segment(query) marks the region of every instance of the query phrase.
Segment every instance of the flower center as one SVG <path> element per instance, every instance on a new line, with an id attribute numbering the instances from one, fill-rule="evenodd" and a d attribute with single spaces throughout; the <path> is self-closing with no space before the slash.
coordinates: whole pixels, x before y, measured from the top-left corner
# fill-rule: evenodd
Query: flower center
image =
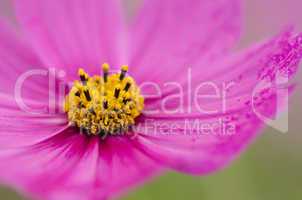
<path id="1" fill-rule="evenodd" d="M 114 135 L 127 132 L 135 123 L 135 119 L 140 115 L 144 105 L 144 98 L 141 96 L 140 91 L 134 80 L 130 76 L 126 76 L 128 70 L 128 66 L 121 66 L 121 73 L 109 74 L 109 65 L 106 63 L 102 65 L 103 71 L 103 76 L 96 76 L 90 77 L 83 69 L 79 69 L 80 82 L 79 80 L 74 81 L 74 84 L 66 98 L 64 106 L 64 110 L 68 115 L 69 122 L 82 130 L 89 135 L 108 135 L 106 134 Z"/>

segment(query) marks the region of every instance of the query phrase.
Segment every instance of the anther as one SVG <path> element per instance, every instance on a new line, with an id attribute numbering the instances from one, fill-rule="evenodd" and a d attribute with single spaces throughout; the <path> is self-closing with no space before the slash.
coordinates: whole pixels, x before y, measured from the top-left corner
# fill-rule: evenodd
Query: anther
<path id="1" fill-rule="evenodd" d="M 81 94 L 80 91 L 77 91 L 75 94 L 75 96 L 80 97 Z"/>
<path id="2" fill-rule="evenodd" d="M 107 82 L 108 80 L 108 76 L 110 67 L 109 64 L 105 63 L 102 65 L 103 73 L 104 82 Z"/>
<path id="3" fill-rule="evenodd" d="M 123 103 L 126 104 L 130 101 L 132 100 L 128 99 L 123 99 Z"/>
<path id="4" fill-rule="evenodd" d="M 91 101 L 91 97 L 89 91 L 90 90 L 84 90 L 85 98 L 86 96 L 87 101 Z"/>
<path id="5" fill-rule="evenodd" d="M 86 83 L 88 79 L 88 76 L 83 69 L 80 68 L 78 72 L 80 79 L 83 84 L 87 84 Z"/>
<path id="6" fill-rule="evenodd" d="M 121 69 L 120 77 L 120 81 L 122 81 L 125 77 L 128 70 L 128 66 L 127 65 L 123 65 Z"/>
<path id="7" fill-rule="evenodd" d="M 114 96 L 116 97 L 114 98 L 118 98 L 120 93 L 120 89 L 116 88 L 115 91 Z"/>
<path id="8" fill-rule="evenodd" d="M 131 83 L 128 82 L 125 87 L 124 90 L 125 91 L 127 92 L 130 88 L 131 87 Z"/>
<path id="9" fill-rule="evenodd" d="M 96 115 L 95 110 L 92 108 L 90 108 L 89 111 L 91 114 Z"/>
<path id="10" fill-rule="evenodd" d="M 108 109 L 108 101 L 104 101 L 103 103 L 103 107 L 104 109 Z"/>
<path id="11" fill-rule="evenodd" d="M 77 107 L 80 109 L 84 107 L 83 103 L 81 102 L 80 101 Z"/>

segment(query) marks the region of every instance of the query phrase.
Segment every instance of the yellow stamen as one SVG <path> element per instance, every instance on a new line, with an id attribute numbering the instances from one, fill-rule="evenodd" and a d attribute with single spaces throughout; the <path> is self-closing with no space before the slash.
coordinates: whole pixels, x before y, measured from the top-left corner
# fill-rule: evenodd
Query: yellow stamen
<path id="1" fill-rule="evenodd" d="M 121 70 L 127 72 L 129 67 L 127 65 L 123 65 L 121 68 Z"/>
<path id="2" fill-rule="evenodd" d="M 85 82 L 87 81 L 89 77 L 87 73 L 85 73 L 85 72 L 81 67 L 78 72 L 78 74 L 80 78 L 83 83 L 87 83 Z"/>
<path id="3" fill-rule="evenodd" d="M 126 74 L 128 71 L 128 66 L 126 65 L 124 65 L 121 67 L 120 80 L 121 81 L 125 78 Z"/>
<path id="4" fill-rule="evenodd" d="M 102 66 L 102 68 L 104 72 L 108 72 L 110 68 L 110 67 L 108 63 L 104 63 Z"/>
<path id="5" fill-rule="evenodd" d="M 103 77 L 105 84 L 108 80 L 108 76 L 110 67 L 108 63 L 104 63 L 102 66 L 103 72 L 104 73 Z"/>
<path id="6" fill-rule="evenodd" d="M 140 91 L 134 80 L 130 77 L 125 75 L 128 71 L 128 66 L 125 65 L 121 67 L 121 73 L 113 74 L 109 75 L 109 66 L 106 62 L 102 67 L 104 75 L 103 77 L 97 76 L 90 77 L 83 69 L 79 69 L 78 73 L 81 81 L 75 81 L 74 84 L 66 98 L 64 106 L 64 110 L 68 115 L 69 121 L 77 127 L 83 129 L 87 134 L 98 135 L 109 134 L 114 135 L 127 132 L 134 124 L 136 119 L 142 112 L 144 105 L 144 98 L 141 96 Z"/>

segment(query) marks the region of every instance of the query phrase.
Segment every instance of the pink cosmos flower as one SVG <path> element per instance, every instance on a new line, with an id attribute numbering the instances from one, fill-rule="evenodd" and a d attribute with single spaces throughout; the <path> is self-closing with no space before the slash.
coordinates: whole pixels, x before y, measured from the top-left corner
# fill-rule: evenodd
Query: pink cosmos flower
<path id="1" fill-rule="evenodd" d="M 15 4 L 16 17 L 19 24 L 16 30 L 3 19 L 0 28 L 1 73 L 0 88 L 0 179 L 2 183 L 11 186 L 35 199 L 64 200 L 98 200 L 117 196 L 126 189 L 165 169 L 170 169 L 194 175 L 204 175 L 223 168 L 241 152 L 259 133 L 264 124 L 286 104 L 287 91 L 291 92 L 294 86 L 286 84 L 296 72 L 302 53 L 302 35 L 296 35 L 290 30 L 241 52 L 230 54 L 231 49 L 239 38 L 240 20 L 239 0 L 165 0 L 144 1 L 136 20 L 129 22 L 123 15 L 121 2 L 113 0 L 29 0 L 25 1 L 17 0 Z M 103 73 L 100 77 L 100 64 L 108 62 L 113 72 L 123 65 L 121 73 L 112 73 L 107 63 L 103 65 Z M 71 84 L 65 95 L 62 91 L 67 83 Z"/>

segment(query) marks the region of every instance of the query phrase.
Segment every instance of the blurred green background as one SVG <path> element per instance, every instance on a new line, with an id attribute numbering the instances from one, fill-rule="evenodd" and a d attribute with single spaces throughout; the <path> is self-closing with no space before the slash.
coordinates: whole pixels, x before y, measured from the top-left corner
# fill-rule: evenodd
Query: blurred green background
<path id="1" fill-rule="evenodd" d="M 289 133 L 283 134 L 273 129 L 267 128 L 262 136 L 238 159 L 229 167 L 217 173 L 204 177 L 193 177 L 173 172 L 169 172 L 160 177 L 154 179 L 142 186 L 132 191 L 121 200 L 151 200 L 155 199 L 162 200 L 170 199 L 177 200 L 197 200 L 201 199 L 206 200 L 215 200 L 219 199 L 230 200 L 282 200 L 286 199 L 293 200 L 302 200 L 302 160 L 301 154 L 302 150 L 301 121 L 300 113 L 302 113 L 301 102 L 302 98 L 302 88 L 300 85 L 290 102 L 289 119 Z M 242 48 L 255 41 L 276 34 L 287 22 L 291 22 L 297 25 L 302 30 L 301 12 L 301 8 L 296 3 L 302 0 L 247 0 L 243 7 L 244 13 L 244 28 L 243 37 L 238 48 Z M 20 200 L 23 198 L 7 188 L 0 188 L 0 200 Z M 0 13 L 11 14 L 10 7 L 10 0 L 0 0 Z M 297 78 L 298 81 L 302 79 L 301 72 Z"/>

